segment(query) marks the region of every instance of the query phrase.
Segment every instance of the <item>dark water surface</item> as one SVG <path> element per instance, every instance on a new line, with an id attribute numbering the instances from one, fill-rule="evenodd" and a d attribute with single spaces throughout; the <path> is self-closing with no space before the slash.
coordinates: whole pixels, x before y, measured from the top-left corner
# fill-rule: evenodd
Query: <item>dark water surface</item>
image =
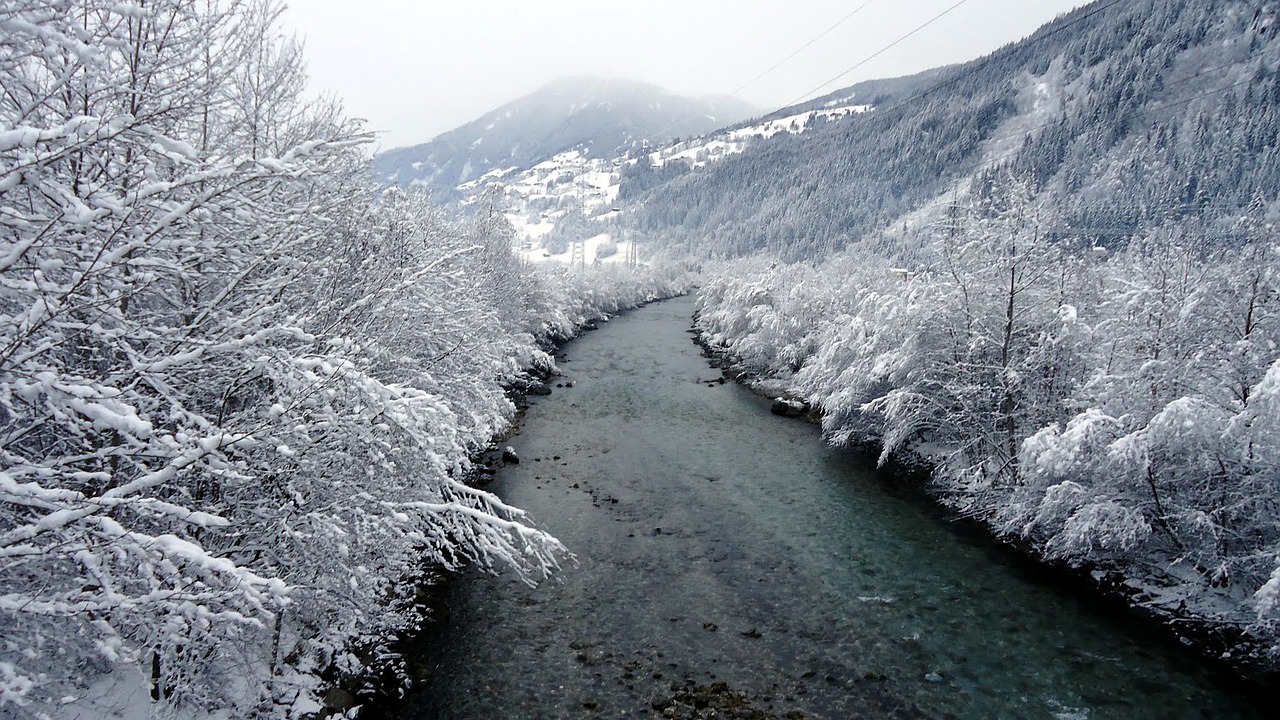
<path id="1" fill-rule="evenodd" d="M 430 675 L 392 714 L 398 718 L 596 718 L 689 716 L 694 708 L 724 717 L 1187 718 L 1259 717 L 1248 702 L 1217 685 L 1197 660 L 1041 581 L 985 542 L 967 536 L 917 499 L 885 489 L 886 479 L 865 459 L 823 447 L 815 427 L 770 416 L 767 402 L 732 384 L 707 386 L 719 373 L 709 367 L 688 335 L 692 298 L 658 303 L 615 320 L 567 347 L 561 368 L 573 387 L 559 390 L 530 407 L 521 433 L 510 441 L 524 461 L 501 471 L 490 489 L 531 513 L 538 526 L 555 534 L 578 556 L 557 578 L 531 589 L 508 577 L 464 577 L 450 590 L 448 622 L 428 632 L 417 660 Z"/>

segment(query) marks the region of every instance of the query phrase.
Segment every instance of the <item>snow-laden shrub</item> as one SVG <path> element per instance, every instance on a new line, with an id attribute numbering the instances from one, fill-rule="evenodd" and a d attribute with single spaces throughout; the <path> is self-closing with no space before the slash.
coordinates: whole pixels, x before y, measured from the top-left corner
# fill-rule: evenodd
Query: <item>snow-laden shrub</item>
<path id="1" fill-rule="evenodd" d="M 1097 551 L 1124 552 L 1137 547 L 1150 535 L 1151 529 L 1141 513 L 1113 501 L 1089 502 L 1072 512 L 1063 524 L 1062 530 L 1051 538 L 1047 545 L 1051 556 L 1073 559 L 1088 558 Z"/>

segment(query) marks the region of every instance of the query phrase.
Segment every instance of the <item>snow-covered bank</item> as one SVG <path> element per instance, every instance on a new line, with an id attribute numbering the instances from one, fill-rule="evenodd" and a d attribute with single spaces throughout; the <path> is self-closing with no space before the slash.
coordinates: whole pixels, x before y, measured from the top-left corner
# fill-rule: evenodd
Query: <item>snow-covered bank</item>
<path id="1" fill-rule="evenodd" d="M 1124 582 L 1135 603 L 1166 617 L 1186 620 L 1240 639 L 1223 659 L 1257 669 L 1272 670 L 1279 650 L 1280 534 L 1278 515 L 1280 332 L 1280 275 L 1271 233 L 1258 218 L 1242 218 L 1238 230 L 1254 240 L 1241 250 L 1212 252 L 1178 242 L 1175 229 L 1161 228 L 1121 252 L 1046 241 L 1029 224 L 1009 225 L 1011 214 L 969 221 L 925 250 L 926 261 L 908 270 L 865 254 L 841 255 L 821 265 L 781 265 L 772 259 L 738 261 L 702 285 L 698 323 L 705 341 L 732 354 L 747 368 L 822 410 L 825 435 L 832 444 L 869 441 L 882 446 L 885 458 L 905 451 L 925 458 L 936 470 L 931 488 L 943 502 L 1051 560 L 1092 567 Z"/>
<path id="2" fill-rule="evenodd" d="M 339 710 L 356 698 L 347 690 L 404 682 L 403 667 L 393 648 L 402 634 L 414 632 L 424 618 L 415 597 L 424 570 L 457 567 L 464 563 L 521 574 L 532 582 L 552 571 L 563 550 L 555 540 L 525 525 L 522 512 L 456 480 L 468 476 L 476 453 L 507 429 L 517 411 L 503 388 L 556 369 L 549 350 L 587 325 L 648 302 L 689 291 L 689 275 L 672 268 L 570 270 L 561 265 L 523 265 L 507 282 L 523 288 L 521 326 L 460 328 L 475 335 L 466 352 L 451 353 L 450 339 L 442 338 L 429 353 L 436 367 L 422 379 L 436 410 L 417 440 L 404 436 L 405 449 L 392 448 L 377 438 L 387 431 L 370 410 L 331 408 L 328 422 L 341 422 L 375 443 L 366 460 L 392 455 L 360 478 L 296 434 L 285 460 L 270 470 L 274 477 L 291 478 L 303 467 L 332 489 L 323 499 L 287 480 L 301 494 L 267 516 L 275 523 L 311 528 L 308 534 L 293 530 L 290 546 L 278 546 L 272 555 L 290 551 L 309 561 L 259 571 L 264 578 L 276 574 L 282 604 L 275 622 L 239 627 L 236 654 L 260 673 L 269 659 L 251 653 L 251 648 L 278 649 L 275 674 L 240 676 L 222 664 L 234 657 L 212 647 L 205 657 L 211 671 L 229 683 L 221 695 L 199 699 L 164 689 L 160 703 L 152 699 L 151 658 L 120 642 L 113 657 L 85 652 L 73 666 L 60 666 L 57 658 L 32 657 L 59 670 L 9 684 L 6 708 L 33 717 L 131 719 L 157 713 L 200 720 L 222 717 L 299 717 L 326 709 Z M 481 289 L 471 284 L 444 307 L 462 313 Z M 471 529 L 449 518 L 448 504 L 484 524 Z M 73 613 L 57 621 L 66 628 L 95 623 L 93 616 Z M 10 620 L 15 632 L 50 633 L 18 616 Z M 349 377 L 324 383 L 323 387 L 342 391 L 345 379 L 378 382 L 353 371 Z M 226 510 L 227 526 L 246 536 L 251 530 Z M 432 538 L 432 534 L 477 532 L 473 539 Z M 190 667 L 186 681 L 197 687 L 208 679 Z M 529 557 L 544 564 L 539 569 L 528 566 Z M 412 388 L 400 387 L 396 394 L 402 398 Z M 192 554 L 211 552 L 193 544 Z M 367 605 L 352 608 L 354 597 Z"/>
<path id="3" fill-rule="evenodd" d="M 398 671 L 390 644 L 421 620 L 411 591 L 425 566 L 507 568 L 533 583 L 553 573 L 566 552 L 556 539 L 530 526 L 523 512 L 462 481 L 473 454 L 509 425 L 513 411 L 503 386 L 552 361 L 542 344 L 586 319 L 680 287 L 678 275 L 576 274 L 527 267 L 512 251 L 512 232 L 498 208 L 458 222 L 413 193 L 387 192 L 368 181 L 367 134 L 332 105 L 307 100 L 299 48 L 277 31 L 275 3 L 105 5 L 72 1 L 51 9 L 44 2 L 18 2 L 0 9 L 5 34 L 0 103 L 0 716 L 101 716 L 109 710 L 85 709 L 96 693 L 142 689 L 151 711 L 274 717 L 316 710 L 324 677 Z M 112 696 L 96 708 L 136 708 Z M 140 681 L 99 683 L 108 674 Z"/>

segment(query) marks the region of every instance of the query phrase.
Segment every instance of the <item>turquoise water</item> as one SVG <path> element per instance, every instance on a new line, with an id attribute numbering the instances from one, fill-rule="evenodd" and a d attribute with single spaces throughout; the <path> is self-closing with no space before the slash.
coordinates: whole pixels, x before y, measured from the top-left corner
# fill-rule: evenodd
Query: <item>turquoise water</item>
<path id="1" fill-rule="evenodd" d="M 708 366 L 689 336 L 691 298 L 651 305 L 605 325 L 567 347 L 561 369 L 575 387 L 558 389 L 529 408 L 521 433 L 510 440 L 523 462 L 503 469 L 490 489 L 531 513 L 537 525 L 557 535 L 578 557 L 557 578 L 531 589 L 509 577 L 467 576 L 452 585 L 448 620 L 426 634 L 414 660 L 428 676 L 390 715 L 402 718 L 690 717 L 694 704 L 671 701 L 678 688 L 723 683 L 699 716 L 846 718 L 1260 718 L 1249 702 L 1223 686 L 1189 653 L 1044 581 L 983 539 L 968 536 L 910 493 L 895 492 L 867 460 L 822 446 L 816 427 L 771 416 L 766 401 L 733 384 L 707 384 L 719 374 Z"/>

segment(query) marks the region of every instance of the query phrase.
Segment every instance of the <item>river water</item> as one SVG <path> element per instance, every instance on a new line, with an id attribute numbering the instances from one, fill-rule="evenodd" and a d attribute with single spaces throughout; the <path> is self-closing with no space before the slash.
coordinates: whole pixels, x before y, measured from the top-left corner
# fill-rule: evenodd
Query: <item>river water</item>
<path id="1" fill-rule="evenodd" d="M 708 383 L 720 374 L 709 367 L 688 333 L 693 300 L 681 297 L 630 313 L 566 346 L 559 381 L 574 382 L 529 407 L 521 432 L 509 441 L 523 460 L 500 471 L 490 489 L 530 513 L 538 526 L 558 536 L 577 556 L 558 577 L 531 589 L 509 577 L 469 576 L 451 584 L 446 618 L 421 638 L 414 662 L 425 677 L 390 715 L 397 718 L 562 718 L 673 717 L 812 718 L 1259 718 L 1252 705 L 1220 683 L 1190 654 L 1040 579 L 990 542 L 956 527 L 918 497 L 892 490 L 892 481 L 862 457 L 824 447 L 814 426 L 770 415 L 767 401 L 734 384 Z"/>

